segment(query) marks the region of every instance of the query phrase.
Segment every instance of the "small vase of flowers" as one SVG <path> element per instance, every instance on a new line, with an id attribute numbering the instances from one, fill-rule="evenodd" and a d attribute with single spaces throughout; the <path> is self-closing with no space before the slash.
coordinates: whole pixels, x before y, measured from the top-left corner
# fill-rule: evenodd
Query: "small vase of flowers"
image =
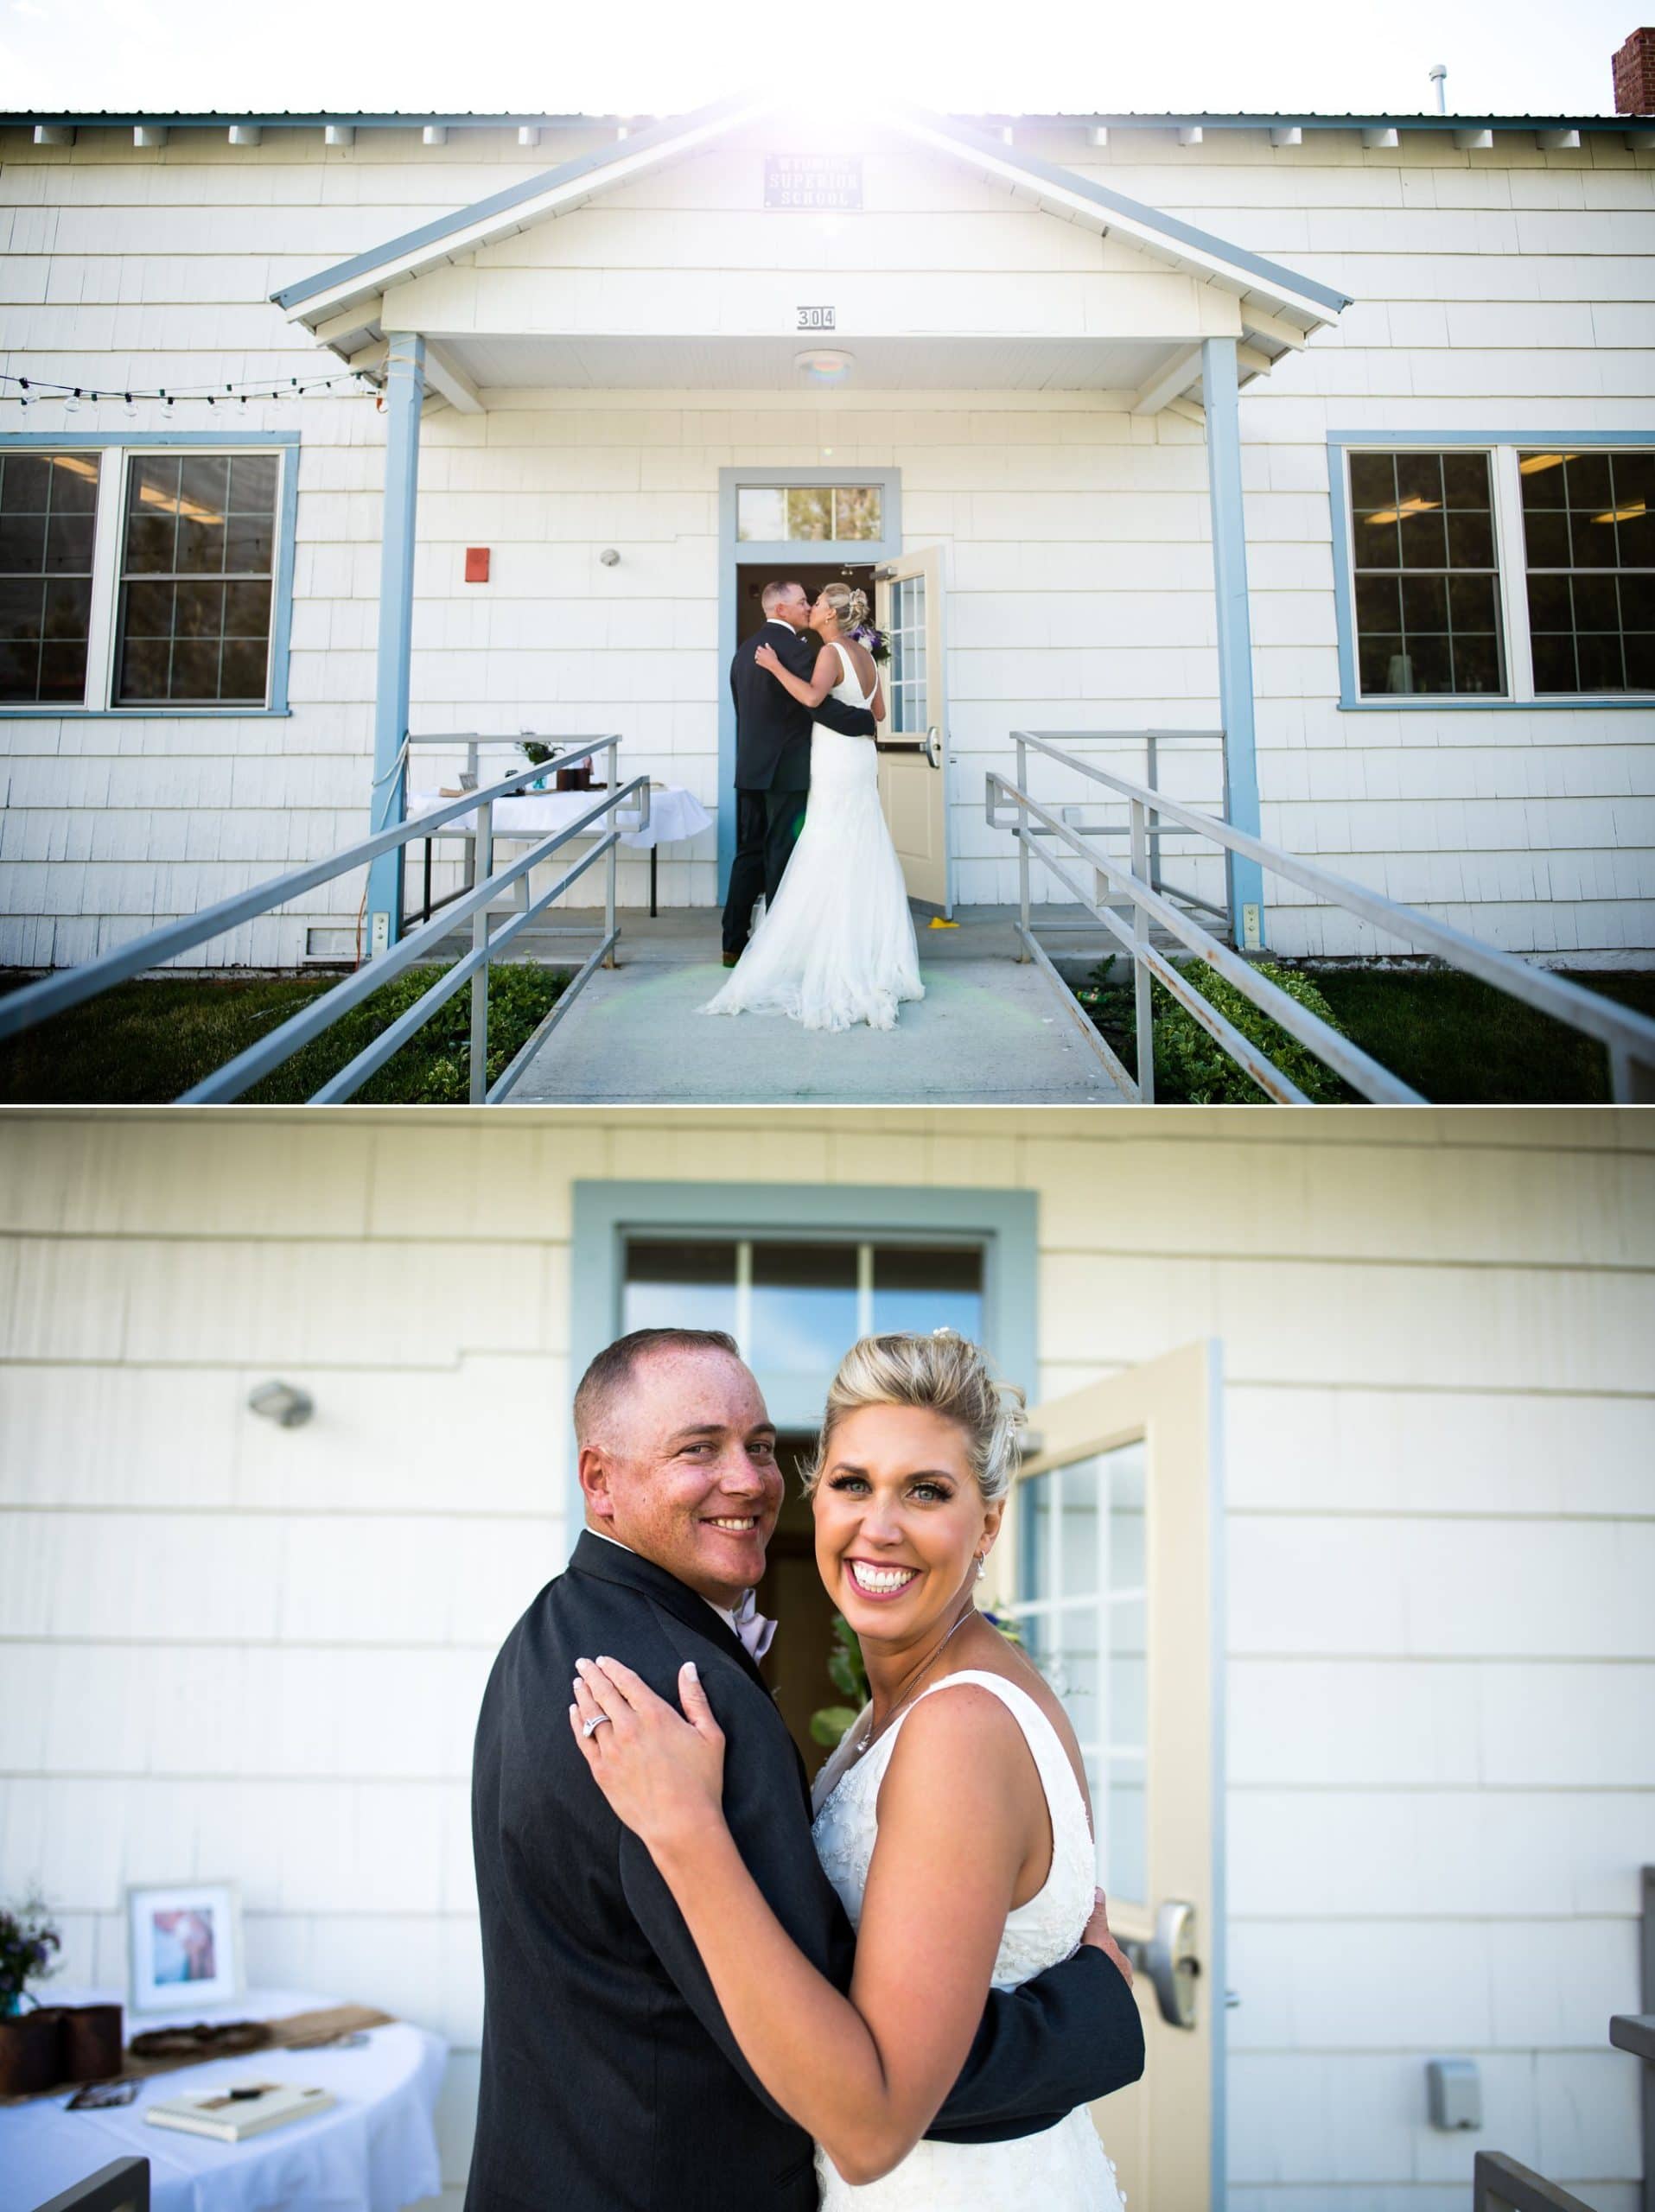
<path id="1" fill-rule="evenodd" d="M 56 2010 L 42 2006 L 27 1986 L 51 1974 L 53 1959 L 60 1948 L 60 1937 L 40 1896 L 32 1895 L 15 1909 L 0 1909 L 0 2095 L 30 2094 L 53 2086 L 61 2078 L 60 2017 Z M 26 1998 L 32 2009 L 23 2011 Z"/>
<path id="2" fill-rule="evenodd" d="M 555 757 L 555 748 L 538 741 L 530 740 L 520 742 L 519 749 L 531 765 L 540 766 L 551 762 Z M 524 792 L 544 789 L 545 778 L 538 778 L 532 783 L 520 787 Z"/>

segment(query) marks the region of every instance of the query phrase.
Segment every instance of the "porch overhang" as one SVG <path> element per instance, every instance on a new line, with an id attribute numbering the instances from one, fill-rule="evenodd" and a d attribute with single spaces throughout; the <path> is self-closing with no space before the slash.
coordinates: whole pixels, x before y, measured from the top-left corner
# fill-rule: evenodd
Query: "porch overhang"
<path id="1" fill-rule="evenodd" d="M 426 392 L 469 412 L 487 408 L 492 392 L 537 387 L 793 389 L 799 340 L 790 328 L 799 272 L 767 268 L 742 272 L 748 300 L 732 314 L 729 299 L 709 302 L 704 322 L 672 317 L 648 283 L 614 271 L 606 285 L 607 324 L 577 315 L 513 264 L 479 264 L 480 254 L 760 123 L 796 121 L 783 100 L 747 93 L 657 125 L 393 238 L 273 294 L 277 305 L 360 372 L 377 378 L 391 334 L 416 331 L 426 340 Z M 1107 390 L 1139 413 L 1195 412 L 1203 340 L 1234 337 L 1242 381 L 1264 373 L 1350 303 L 1329 287 L 1128 197 L 1081 173 L 1044 162 L 951 119 L 892 103 L 869 112 L 861 127 L 885 141 L 958 163 L 1016 207 L 1031 205 L 1113 242 L 1084 298 L 1027 327 L 1028 311 L 982 287 L 981 315 L 967 327 L 941 273 L 868 271 L 856 277 L 856 301 L 832 341 L 854 353 L 856 385 L 868 388 Z"/>

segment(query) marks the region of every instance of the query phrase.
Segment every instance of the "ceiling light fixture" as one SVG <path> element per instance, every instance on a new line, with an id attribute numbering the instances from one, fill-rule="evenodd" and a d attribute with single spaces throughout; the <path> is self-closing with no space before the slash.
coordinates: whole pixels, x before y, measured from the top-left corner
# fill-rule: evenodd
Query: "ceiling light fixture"
<path id="1" fill-rule="evenodd" d="M 844 384 L 853 365 L 853 357 L 850 353 L 832 349 L 813 348 L 795 354 L 793 365 L 796 372 L 805 385 L 818 387 L 831 387 Z"/>

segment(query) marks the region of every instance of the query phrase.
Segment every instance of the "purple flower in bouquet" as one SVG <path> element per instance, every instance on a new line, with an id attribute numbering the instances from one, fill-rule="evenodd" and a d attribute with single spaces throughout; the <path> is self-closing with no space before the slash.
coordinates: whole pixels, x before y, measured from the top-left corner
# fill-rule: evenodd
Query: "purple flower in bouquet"
<path id="1" fill-rule="evenodd" d="M 888 635 L 871 624 L 864 624 L 853 630 L 850 634 L 853 639 L 865 647 L 876 664 L 884 664 L 891 656 Z"/>

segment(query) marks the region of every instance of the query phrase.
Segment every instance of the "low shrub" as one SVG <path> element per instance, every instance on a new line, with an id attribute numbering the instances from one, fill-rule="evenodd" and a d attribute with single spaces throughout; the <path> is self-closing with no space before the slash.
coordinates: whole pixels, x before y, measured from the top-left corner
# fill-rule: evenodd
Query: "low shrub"
<path id="1" fill-rule="evenodd" d="M 1268 1103 L 1268 1096 L 1209 1033 L 1159 982 L 1153 982 L 1155 1096 L 1162 1103 Z M 1313 1102 L 1329 1103 L 1348 1101 L 1353 1092 L 1320 1059 L 1205 962 L 1193 960 L 1181 969 L 1183 978 Z M 1137 1073 L 1133 985 L 1130 969 L 1117 980 L 1117 960 L 1112 957 L 1093 968 L 1076 995 L 1134 1077 Z M 1255 970 L 1341 1034 L 1346 1033 L 1323 994 L 1308 976 L 1270 963 L 1259 963 Z"/>

